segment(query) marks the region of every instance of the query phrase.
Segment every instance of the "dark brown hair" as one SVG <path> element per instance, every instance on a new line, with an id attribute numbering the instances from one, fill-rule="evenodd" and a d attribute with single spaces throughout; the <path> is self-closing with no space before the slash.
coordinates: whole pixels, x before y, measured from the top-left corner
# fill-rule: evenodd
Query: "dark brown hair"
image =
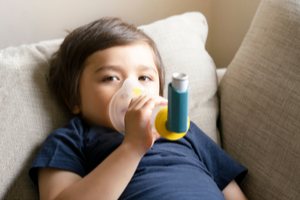
<path id="1" fill-rule="evenodd" d="M 160 95 L 163 95 L 164 79 L 164 73 L 163 66 L 159 52 L 153 40 L 142 31 L 135 26 L 128 24 L 117 18 L 113 18 L 105 17 L 80 27 L 71 32 L 64 40 L 57 52 L 52 57 L 50 65 L 50 70 L 48 80 L 50 86 L 52 90 L 65 105 L 72 111 L 75 106 L 80 104 L 79 82 L 83 71 L 85 61 L 89 56 L 97 51 L 116 46 L 126 45 L 138 42 L 144 42 L 152 48 L 154 55 L 154 60 L 159 73 L 160 87 Z"/>

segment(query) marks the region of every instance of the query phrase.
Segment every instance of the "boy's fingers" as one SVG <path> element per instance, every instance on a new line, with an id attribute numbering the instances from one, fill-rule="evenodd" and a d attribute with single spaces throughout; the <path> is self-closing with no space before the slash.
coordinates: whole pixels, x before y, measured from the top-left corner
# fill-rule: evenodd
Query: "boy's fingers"
<path id="1" fill-rule="evenodd" d="M 143 95 L 141 96 L 140 96 L 136 98 L 132 99 L 132 101 L 129 107 L 131 109 L 143 109 L 143 108 L 147 109 L 151 108 L 152 110 L 156 104 L 157 106 L 157 101 L 153 98 L 149 96 Z"/>
<path id="2" fill-rule="evenodd" d="M 136 107 L 140 104 L 141 100 L 142 102 L 145 96 L 142 95 L 137 97 L 132 98 L 129 105 L 129 109 L 131 109 Z"/>
<path id="3" fill-rule="evenodd" d="M 137 105 L 140 109 L 146 101 L 145 100 L 146 97 L 148 101 L 149 97 L 155 104 L 155 105 L 160 106 L 167 106 L 168 104 L 168 103 L 167 99 L 164 98 L 160 96 L 152 97 L 151 97 L 147 95 L 141 95 L 136 97 L 135 97 L 131 99 L 131 101 L 129 105 L 129 108 L 137 107 Z"/>
<path id="4" fill-rule="evenodd" d="M 168 104 L 168 103 L 167 99 L 164 98 L 160 96 L 158 96 L 154 98 L 156 105 L 163 106 L 167 106 Z"/>

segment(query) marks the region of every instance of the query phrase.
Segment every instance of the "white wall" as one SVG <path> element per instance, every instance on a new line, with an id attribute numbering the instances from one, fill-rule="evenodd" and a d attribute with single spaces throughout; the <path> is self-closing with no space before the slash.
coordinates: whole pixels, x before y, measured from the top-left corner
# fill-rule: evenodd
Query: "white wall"
<path id="1" fill-rule="evenodd" d="M 229 64 L 240 45 L 249 27 L 256 10 L 259 4 L 260 0 L 211 0 L 211 19 L 212 23 L 210 27 L 209 38 L 209 51 L 218 67 L 225 67 Z"/>
<path id="2" fill-rule="evenodd" d="M 192 11 L 196 10 L 204 12 L 208 17 L 209 13 L 209 1 L 203 0 L 0 0 L 0 22 L 1 26 L 0 33 L 0 49 L 12 45 L 18 45 L 24 43 L 29 43 L 47 39 L 57 38 L 65 36 L 65 31 L 89 22 L 103 16 L 117 16 L 137 25 L 150 22 L 162 18 L 172 15 L 188 11 Z"/>
<path id="3" fill-rule="evenodd" d="M 103 16 L 117 16 L 137 25 L 145 24 L 172 15 L 190 11 L 201 11 L 207 18 L 209 26 L 209 32 L 207 48 L 218 66 L 223 67 L 227 66 L 233 57 L 241 42 L 248 28 L 260 0 L 0 0 L 0 49 L 10 46 L 14 46 L 26 43 L 32 43 L 38 41 L 64 37 L 66 34 L 66 30 L 71 30 L 78 26 L 89 22 Z"/>

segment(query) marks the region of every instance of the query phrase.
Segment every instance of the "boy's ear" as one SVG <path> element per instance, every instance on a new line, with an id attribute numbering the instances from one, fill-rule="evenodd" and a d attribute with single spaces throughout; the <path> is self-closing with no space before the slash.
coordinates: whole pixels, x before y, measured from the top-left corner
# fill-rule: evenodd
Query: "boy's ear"
<path id="1" fill-rule="evenodd" d="M 76 115 L 80 113 L 81 111 L 79 106 L 77 105 L 73 107 L 72 112 L 72 113 Z"/>

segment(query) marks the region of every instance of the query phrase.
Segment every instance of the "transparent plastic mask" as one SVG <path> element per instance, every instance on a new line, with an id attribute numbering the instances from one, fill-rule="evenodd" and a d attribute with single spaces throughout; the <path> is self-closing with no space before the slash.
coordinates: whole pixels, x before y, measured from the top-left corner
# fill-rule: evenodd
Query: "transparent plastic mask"
<path id="1" fill-rule="evenodd" d="M 125 129 L 125 123 L 124 121 L 125 115 L 128 109 L 128 107 L 132 98 L 139 96 L 143 94 L 147 94 L 151 95 L 151 91 L 146 91 L 143 85 L 139 83 L 137 79 L 131 78 L 127 78 L 123 83 L 122 87 L 115 93 L 110 102 L 109 107 L 109 116 L 112 123 L 112 124 L 117 131 L 121 133 L 124 133 Z"/>

